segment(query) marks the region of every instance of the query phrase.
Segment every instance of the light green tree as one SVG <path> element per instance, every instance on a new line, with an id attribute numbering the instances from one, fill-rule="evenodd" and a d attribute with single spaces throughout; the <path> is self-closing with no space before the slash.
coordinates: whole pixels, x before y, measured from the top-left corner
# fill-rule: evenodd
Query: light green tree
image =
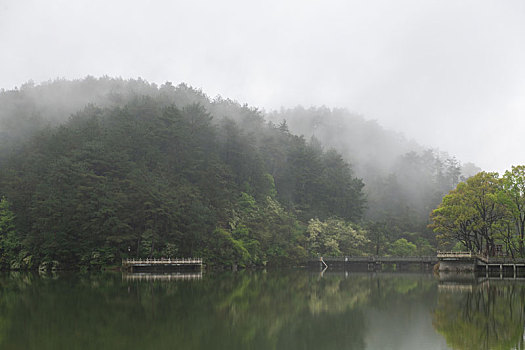
<path id="1" fill-rule="evenodd" d="M 415 244 L 408 241 L 404 238 L 400 238 L 391 244 L 390 249 L 390 254 L 394 256 L 399 256 L 403 257 L 408 256 L 413 256 L 417 255 L 417 247 Z"/>
<path id="2" fill-rule="evenodd" d="M 309 251 L 311 255 L 330 255 L 334 256 L 347 255 L 360 255 L 364 250 L 365 245 L 370 242 L 366 237 L 366 231 L 357 226 L 337 218 L 331 218 L 323 222 L 316 218 L 310 220 L 307 230 L 307 239 Z"/>
<path id="3" fill-rule="evenodd" d="M 500 227 L 507 214 L 506 200 L 501 181 L 497 173 L 481 172 L 461 183 L 443 199 L 439 207 L 432 212 L 431 217 L 433 221 L 432 227 L 442 240 L 449 241 L 460 241 L 469 251 L 483 251 L 489 253 L 494 253 L 496 239 L 500 239 Z"/>
<path id="4" fill-rule="evenodd" d="M 521 165 L 519 166 L 513 166 L 510 171 L 506 171 L 504 175 L 503 174 L 502 184 L 504 192 L 508 200 L 506 203 L 511 221 L 512 220 L 517 234 L 515 238 L 518 242 L 520 255 L 525 255 L 525 246 L 524 242 L 525 236 L 525 166 Z"/>
<path id="5" fill-rule="evenodd" d="M 476 242 L 471 226 L 475 215 L 474 210 L 467 204 L 466 191 L 467 187 L 466 183 L 461 183 L 447 195 L 443 197 L 442 202 L 431 214 L 432 224 L 429 226 L 438 234 L 437 238 L 441 241 L 441 245 L 446 246 L 450 244 L 454 246 L 454 242 L 459 242 L 470 251 L 474 251 Z"/>

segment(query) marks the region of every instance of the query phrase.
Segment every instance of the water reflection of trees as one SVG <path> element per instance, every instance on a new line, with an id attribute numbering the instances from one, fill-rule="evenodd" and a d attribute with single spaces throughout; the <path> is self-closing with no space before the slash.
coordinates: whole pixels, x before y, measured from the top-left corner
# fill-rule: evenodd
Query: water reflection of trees
<path id="1" fill-rule="evenodd" d="M 369 275 L 350 276 L 326 274 L 321 280 L 318 275 L 295 271 L 263 273 L 246 271 L 242 273 L 230 273 L 206 276 L 200 280 L 166 281 L 129 281 L 116 274 L 100 275 L 78 275 L 42 278 L 34 275 L 22 274 L 0 277 L 0 348 L 27 349 L 65 349 L 74 344 L 76 349 L 143 349 L 147 348 L 168 349 L 176 348 L 188 349 L 363 349 L 368 326 L 365 321 L 364 309 L 372 306 L 380 309 L 389 305 L 393 299 L 409 302 L 424 299 L 435 287 L 435 282 L 430 279 L 410 276 L 399 276 L 376 278 Z"/>
<path id="2" fill-rule="evenodd" d="M 482 284 L 473 286 L 470 290 L 455 288 L 440 288 L 437 307 L 434 312 L 433 324 L 437 331 L 445 337 L 448 345 L 457 350 L 504 349 L 525 349 L 523 338 L 524 332 L 524 321 L 525 285 L 521 284 L 496 281 L 486 281 Z"/>

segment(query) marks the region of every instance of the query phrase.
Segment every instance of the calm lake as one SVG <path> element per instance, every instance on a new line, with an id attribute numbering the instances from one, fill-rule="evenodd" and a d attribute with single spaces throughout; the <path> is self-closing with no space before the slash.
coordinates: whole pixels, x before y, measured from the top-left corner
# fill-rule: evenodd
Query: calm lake
<path id="1" fill-rule="evenodd" d="M 9 273 L 0 276 L 0 349 L 271 349 L 498 349 L 523 349 L 525 282 L 478 279 L 441 282 L 430 274 L 400 273 L 383 273 L 371 274 L 336 272 L 321 273 L 304 270 L 276 270 L 182 275 L 139 276 L 117 273 L 40 275 L 23 273 Z"/>

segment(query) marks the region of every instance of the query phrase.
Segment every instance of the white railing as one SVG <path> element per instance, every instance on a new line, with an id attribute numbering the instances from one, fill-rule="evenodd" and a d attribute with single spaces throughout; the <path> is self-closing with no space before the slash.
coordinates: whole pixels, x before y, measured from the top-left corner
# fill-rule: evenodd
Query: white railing
<path id="1" fill-rule="evenodd" d="M 130 258 L 128 259 L 123 259 L 122 262 L 123 265 L 146 264 L 156 265 L 177 264 L 202 264 L 204 259 L 200 258 L 171 258 L 149 259 L 150 258 L 142 259 L 138 259 Z"/>
<path id="2" fill-rule="evenodd" d="M 442 252 L 438 251 L 437 253 L 437 257 L 440 258 L 459 258 L 476 258 L 486 263 L 490 259 L 485 255 L 479 254 L 471 252 Z"/>
<path id="3" fill-rule="evenodd" d="M 438 251 L 437 253 L 437 257 L 440 258 L 470 258 L 478 256 L 469 251 L 470 252 L 444 252 Z"/>
<path id="4" fill-rule="evenodd" d="M 160 274 L 142 273 L 144 274 L 138 273 L 126 273 L 122 275 L 122 279 L 130 281 L 131 280 L 142 280 L 146 281 L 151 280 L 155 281 L 158 280 L 162 281 L 179 280 L 195 280 L 204 278 L 202 272 L 198 273 L 174 274 Z"/>

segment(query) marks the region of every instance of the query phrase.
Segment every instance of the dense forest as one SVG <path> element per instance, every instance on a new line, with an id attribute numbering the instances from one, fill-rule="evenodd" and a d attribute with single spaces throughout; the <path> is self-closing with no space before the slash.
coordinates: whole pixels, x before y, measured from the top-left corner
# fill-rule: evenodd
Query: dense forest
<path id="1" fill-rule="evenodd" d="M 222 97 L 211 99 L 202 92 L 182 84 L 177 86 L 167 83 L 160 86 L 140 80 L 89 77 L 76 81 L 59 80 L 37 85 L 30 82 L 17 89 L 0 92 L 0 265 L 4 268 L 33 268 L 48 264 L 72 267 L 95 268 L 116 263 L 123 257 L 164 257 L 201 256 L 210 264 L 246 266 L 293 263 L 318 255 L 369 254 L 417 255 L 434 253 L 436 242 L 432 230 L 428 228 L 429 214 L 449 191 L 466 175 L 458 161 L 436 151 L 414 146 L 377 125 L 339 110 L 300 108 L 267 113 Z M 315 118 L 314 132 L 298 129 L 297 125 L 311 126 Z"/>

